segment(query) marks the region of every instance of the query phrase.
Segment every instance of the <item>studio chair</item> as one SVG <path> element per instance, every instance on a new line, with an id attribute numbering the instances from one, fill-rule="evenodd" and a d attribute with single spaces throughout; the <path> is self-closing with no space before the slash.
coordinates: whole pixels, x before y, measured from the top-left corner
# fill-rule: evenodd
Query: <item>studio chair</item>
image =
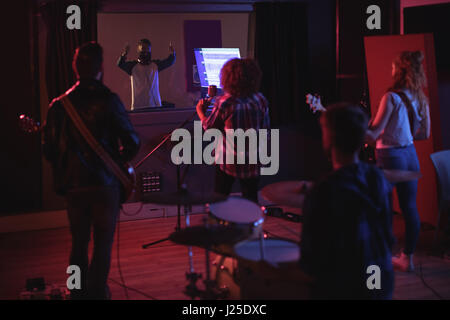
<path id="1" fill-rule="evenodd" d="M 434 240 L 434 246 L 438 245 L 437 244 L 440 222 L 443 214 L 450 209 L 450 150 L 444 150 L 431 154 L 430 156 L 434 166 L 438 180 L 438 193 L 439 209 Z M 448 223 L 450 226 L 450 221 Z"/>

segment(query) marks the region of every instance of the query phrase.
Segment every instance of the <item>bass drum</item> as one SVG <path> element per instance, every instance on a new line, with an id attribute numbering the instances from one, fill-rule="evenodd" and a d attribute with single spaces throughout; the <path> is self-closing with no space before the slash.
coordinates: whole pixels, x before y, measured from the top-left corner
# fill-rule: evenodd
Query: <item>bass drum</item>
<path id="1" fill-rule="evenodd" d="M 228 256 L 218 256 L 213 263 L 211 270 L 217 284 L 219 288 L 223 288 L 227 290 L 227 294 L 225 299 L 230 300 L 239 300 L 241 299 L 239 283 L 238 274 L 238 263 L 236 259 L 231 257 L 227 255 Z"/>
<path id="2" fill-rule="evenodd" d="M 300 249 L 296 242 L 279 239 L 266 239 L 264 242 L 264 257 L 267 262 L 261 264 L 260 247 L 260 240 L 250 240 L 241 242 L 234 246 L 234 250 L 235 258 L 222 256 L 218 256 L 214 262 L 213 269 L 215 273 L 215 278 L 219 287 L 228 288 L 228 299 L 235 300 L 300 300 L 310 298 L 308 283 L 297 280 L 300 271 L 298 264 L 300 257 Z"/>

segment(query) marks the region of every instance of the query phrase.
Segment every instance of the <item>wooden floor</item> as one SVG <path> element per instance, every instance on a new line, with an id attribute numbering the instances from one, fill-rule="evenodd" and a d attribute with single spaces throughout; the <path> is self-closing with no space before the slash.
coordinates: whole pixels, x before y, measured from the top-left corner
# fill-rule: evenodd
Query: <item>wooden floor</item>
<path id="1" fill-rule="evenodd" d="M 168 300 L 189 299 L 183 292 L 187 283 L 185 276 L 188 266 L 187 248 L 167 241 L 144 250 L 141 246 L 146 243 L 167 237 L 174 229 L 176 221 L 175 217 L 124 222 L 120 222 L 120 263 L 126 285 L 142 292 L 147 295 L 129 290 L 129 299 L 149 299 Z M 71 239 L 68 228 L 0 234 L 0 299 L 17 299 L 28 278 L 44 277 L 47 283 L 61 285 L 65 284 Z M 439 299 L 437 298 L 450 299 L 450 261 L 426 255 L 424 248 L 420 248 L 416 260 L 417 269 L 415 273 L 396 273 L 394 299 Z M 301 224 L 295 223 L 277 218 L 267 217 L 264 228 L 272 236 L 278 236 L 295 240 L 299 239 Z M 109 284 L 113 299 L 126 299 L 124 289 L 117 283 L 120 279 L 117 264 L 117 237 L 114 246 Z M 195 271 L 205 273 L 205 255 L 203 250 L 194 248 Z M 191 224 L 201 224 L 203 215 L 193 215 Z M 421 274 L 427 286 L 422 282 Z"/>

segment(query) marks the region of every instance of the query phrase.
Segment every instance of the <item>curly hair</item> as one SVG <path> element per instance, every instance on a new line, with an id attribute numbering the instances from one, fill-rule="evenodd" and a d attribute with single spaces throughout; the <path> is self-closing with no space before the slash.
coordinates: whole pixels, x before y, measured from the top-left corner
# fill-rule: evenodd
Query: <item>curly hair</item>
<path id="1" fill-rule="evenodd" d="M 426 78 L 422 63 L 424 58 L 422 51 L 403 51 L 393 62 L 395 69 L 393 77 L 393 84 L 390 90 L 394 90 L 409 89 L 413 95 L 413 96 L 417 98 L 419 102 L 419 112 L 423 113 L 425 108 L 428 103 L 428 100 L 423 91 L 423 89 L 427 84 Z"/>
<path id="2" fill-rule="evenodd" d="M 258 65 L 255 60 L 247 58 L 244 59 L 234 58 L 225 63 L 220 72 L 220 79 L 221 85 L 225 92 L 235 97 L 248 97 L 259 91 L 262 73 Z"/>

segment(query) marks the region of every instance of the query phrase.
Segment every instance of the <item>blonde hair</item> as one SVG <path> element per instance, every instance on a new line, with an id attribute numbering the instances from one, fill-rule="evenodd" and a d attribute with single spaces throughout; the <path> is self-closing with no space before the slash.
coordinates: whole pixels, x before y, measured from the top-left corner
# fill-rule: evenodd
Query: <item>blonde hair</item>
<path id="1" fill-rule="evenodd" d="M 423 91 L 423 89 L 427 84 L 426 78 L 422 63 L 424 58 L 422 51 L 403 51 L 394 61 L 393 63 L 395 67 L 393 78 L 393 86 L 389 89 L 395 91 L 397 90 L 408 89 L 419 102 L 419 114 L 423 117 L 426 113 L 426 109 L 428 105 L 428 100 Z"/>

